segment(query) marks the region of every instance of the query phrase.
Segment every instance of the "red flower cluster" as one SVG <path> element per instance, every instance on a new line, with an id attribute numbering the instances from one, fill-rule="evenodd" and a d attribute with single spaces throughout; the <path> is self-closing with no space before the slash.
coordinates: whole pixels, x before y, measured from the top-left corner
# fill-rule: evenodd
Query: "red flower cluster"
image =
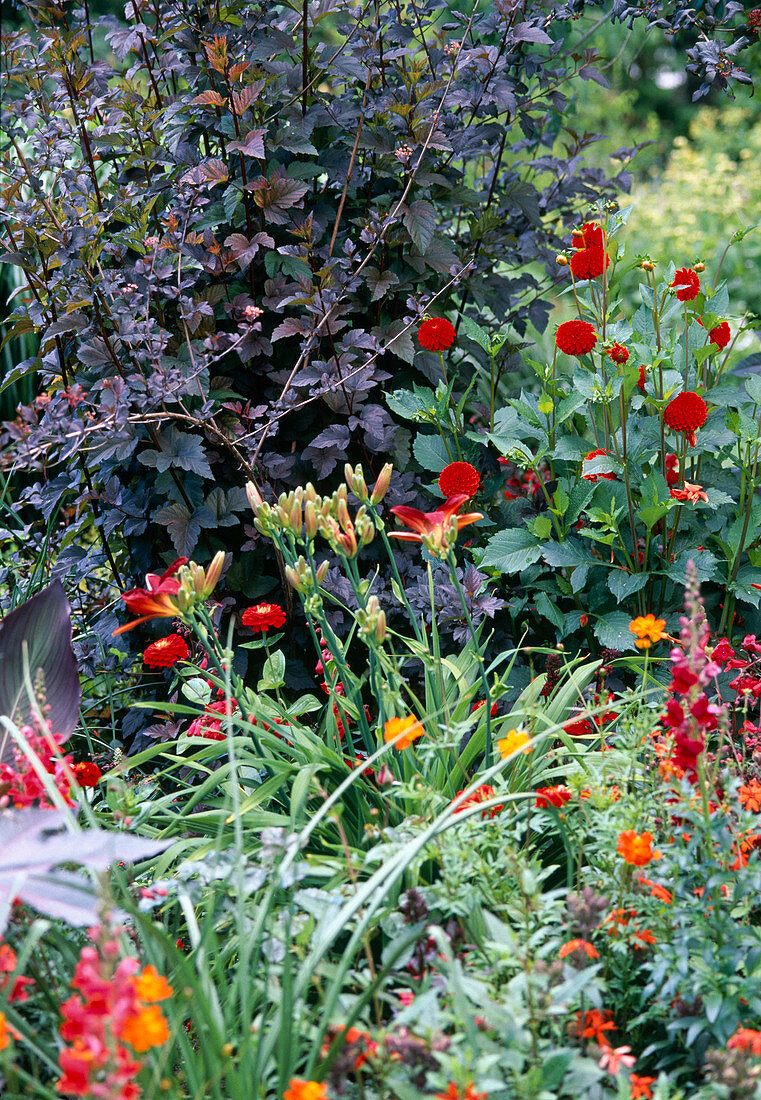
<path id="1" fill-rule="evenodd" d="M 473 497 L 479 488 L 480 482 L 480 477 L 477 471 L 469 462 L 454 462 L 447 465 L 441 473 L 438 482 L 441 492 L 447 499 L 456 494 L 465 494 L 467 498 Z"/>
<path id="2" fill-rule="evenodd" d="M 577 250 L 571 258 L 570 263 L 570 268 L 574 278 L 580 280 L 591 280 L 601 276 L 610 263 L 610 258 L 606 251 L 605 230 L 597 223 L 589 222 L 584 224 L 581 231 L 574 231 L 573 236 L 573 246 Z"/>
<path id="3" fill-rule="evenodd" d="M 667 484 L 670 488 L 678 484 L 679 478 L 678 468 L 679 460 L 676 454 L 670 453 L 665 456 L 666 478 Z"/>
<path id="4" fill-rule="evenodd" d="M 498 461 L 506 470 L 507 477 L 504 492 L 505 499 L 510 500 L 522 498 L 534 499 L 543 497 L 541 479 L 532 468 L 521 472 L 509 459 L 499 457 Z M 544 483 L 551 480 L 551 471 L 545 467 L 538 470 Z"/>
<path id="5" fill-rule="evenodd" d="M 221 741 L 226 740 L 226 734 L 221 727 L 228 707 L 224 698 L 212 703 L 208 703 L 203 714 L 192 722 L 187 731 L 187 736 L 197 736 L 212 740 Z M 234 713 L 239 709 L 236 700 L 230 699 L 230 712 Z"/>
<path id="6" fill-rule="evenodd" d="M 676 297 L 681 301 L 690 301 L 695 299 L 700 292 L 700 280 L 697 272 L 689 268 L 683 268 L 676 271 L 674 280 L 670 286 L 676 288 Z"/>
<path id="7" fill-rule="evenodd" d="M 643 365 L 639 365 L 639 371 L 637 385 L 643 395 L 645 393 L 646 379 L 646 367 Z"/>
<path id="8" fill-rule="evenodd" d="M 7 789 L 0 797 L 0 808 L 37 805 L 43 808 L 50 808 L 54 806 L 42 781 L 27 755 L 14 745 L 13 749 L 15 765 L 5 764 L 0 765 L 0 784 L 7 785 Z M 73 805 L 70 790 L 70 781 L 66 770 L 73 769 L 73 759 L 71 755 L 63 755 L 60 750 L 66 738 L 48 731 L 41 733 L 29 726 L 23 726 L 20 731 L 26 739 L 30 748 L 67 804 Z"/>
<path id="9" fill-rule="evenodd" d="M 597 334 L 592 324 L 581 320 L 574 319 L 563 323 L 556 329 L 555 341 L 558 349 L 566 354 L 579 357 L 592 351 L 597 342 Z"/>
<path id="10" fill-rule="evenodd" d="M 172 633 L 147 646 L 143 653 L 143 663 L 149 667 L 156 668 L 170 668 L 180 661 L 188 660 L 189 654 L 189 649 L 184 639 L 178 633 Z"/>
<path id="11" fill-rule="evenodd" d="M 120 950 L 115 930 L 97 926 L 91 933 L 96 945 L 82 948 L 71 986 L 79 993 L 70 997 L 61 1007 L 62 1018 L 61 1036 L 68 1045 L 60 1049 L 59 1060 L 62 1075 L 56 1086 L 58 1092 L 81 1097 L 101 1097 L 105 1100 L 137 1100 L 142 1091 L 135 1080 L 143 1065 L 132 1056 L 161 1045 L 170 1037 L 164 1014 L 157 1003 L 171 996 L 173 989 L 150 965 L 141 971 L 137 958 L 129 957 L 118 961 Z"/>
<path id="12" fill-rule="evenodd" d="M 483 784 L 478 787 L 454 809 L 454 813 L 459 813 L 471 807 L 490 800 L 495 797 L 495 790 L 491 785 Z M 481 816 L 483 820 L 488 817 L 493 818 L 504 809 L 504 805 L 497 805 L 483 810 Z M 459 797 L 464 791 L 458 791 L 456 797 Z"/>
<path id="13" fill-rule="evenodd" d="M 4 943 L 0 945 L 0 991 L 8 1003 L 21 1003 L 30 999 L 26 988 L 35 984 L 33 979 L 20 975 L 14 978 L 10 991 L 6 992 L 10 979 L 9 975 L 13 974 L 17 967 L 17 957 L 15 952 L 8 944 Z"/>
<path id="14" fill-rule="evenodd" d="M 262 603 L 252 607 L 248 608 L 243 612 L 242 619 L 243 625 L 250 627 L 255 633 L 266 632 L 272 627 L 279 629 L 285 624 L 287 616 L 284 610 L 278 605 L 267 603 Z"/>
<path id="15" fill-rule="evenodd" d="M 703 397 L 692 391 L 683 391 L 671 400 L 664 410 L 664 424 L 672 430 L 685 433 L 690 446 L 695 446 L 696 440 L 696 431 L 705 424 L 707 417 L 707 407 Z"/>
<path id="16" fill-rule="evenodd" d="M 449 349 L 456 340 L 456 331 L 453 325 L 447 319 L 435 317 L 424 320 L 418 331 L 418 339 L 422 347 L 427 351 L 438 352 Z"/>

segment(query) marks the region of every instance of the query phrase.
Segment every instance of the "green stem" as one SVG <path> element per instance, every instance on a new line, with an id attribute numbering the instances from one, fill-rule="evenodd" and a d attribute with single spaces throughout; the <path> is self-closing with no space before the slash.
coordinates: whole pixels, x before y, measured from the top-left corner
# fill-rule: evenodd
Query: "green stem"
<path id="1" fill-rule="evenodd" d="M 489 685 L 485 670 L 483 654 L 478 646 L 476 638 L 474 625 L 469 611 L 462 586 L 456 571 L 456 560 L 454 554 L 451 550 L 447 557 L 447 561 L 454 586 L 457 590 L 463 612 L 473 643 L 485 700 L 486 720 L 484 767 L 487 769 L 491 767 L 492 759 L 491 699 Z"/>

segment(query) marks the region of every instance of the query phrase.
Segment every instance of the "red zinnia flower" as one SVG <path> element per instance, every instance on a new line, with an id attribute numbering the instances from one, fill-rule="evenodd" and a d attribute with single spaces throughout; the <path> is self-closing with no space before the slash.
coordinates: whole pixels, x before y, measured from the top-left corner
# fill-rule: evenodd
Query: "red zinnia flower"
<path id="1" fill-rule="evenodd" d="M 568 355 L 579 356 L 589 353 L 595 346 L 597 342 L 597 334 L 592 324 L 584 321 L 575 319 L 563 323 L 557 329 L 555 339 L 558 349 Z"/>
<path id="2" fill-rule="evenodd" d="M 447 499 L 457 494 L 465 494 L 467 498 L 474 496 L 480 485 L 480 475 L 470 463 L 464 462 L 454 462 L 447 465 L 441 473 L 438 483 L 441 491 Z"/>
<path id="3" fill-rule="evenodd" d="M 188 659 L 189 649 L 184 639 L 178 633 L 173 633 L 148 645 L 143 654 L 143 663 L 149 667 L 158 668 L 170 668 L 179 661 Z"/>
<path id="4" fill-rule="evenodd" d="M 731 341 L 731 330 L 728 322 L 722 321 L 721 323 L 710 330 L 709 335 L 710 342 L 716 345 L 721 349 L 725 348 Z"/>
<path id="5" fill-rule="evenodd" d="M 664 412 L 664 423 L 672 430 L 685 432 L 687 439 L 691 446 L 695 446 L 696 438 L 696 430 L 705 424 L 707 417 L 707 407 L 703 397 L 692 391 L 683 391 L 670 401 Z"/>
<path id="6" fill-rule="evenodd" d="M 480 803 L 488 801 L 496 795 L 494 789 L 491 785 L 483 784 L 479 786 L 455 808 L 454 813 L 459 813 L 471 807 Z M 485 818 L 489 817 L 493 818 L 504 809 L 504 805 L 498 805 L 483 810 L 481 817 Z M 456 797 L 458 797 L 464 792 L 458 791 Z"/>
<path id="7" fill-rule="evenodd" d="M 608 457 L 609 452 L 602 449 L 596 449 L 586 455 L 582 460 L 582 478 L 593 483 L 597 482 L 598 478 L 602 478 L 608 480 L 616 480 L 616 476 L 613 472 L 595 474 L 591 473 L 588 474 L 583 472 L 585 463 L 596 458 L 603 457 Z"/>
<path id="8" fill-rule="evenodd" d="M 151 573 L 146 575 L 146 588 L 136 588 L 123 593 L 121 597 L 129 611 L 139 615 L 140 617 L 114 630 L 113 634 L 118 635 L 154 618 L 167 617 L 175 617 L 178 613 L 178 608 L 172 597 L 177 595 L 181 584 L 173 575 L 189 560 L 182 556 L 169 566 L 161 576 Z"/>
<path id="9" fill-rule="evenodd" d="M 75 763 L 70 767 L 80 788 L 91 788 L 96 786 L 102 776 L 102 771 L 96 764 L 91 761 L 86 761 Z"/>
<path id="10" fill-rule="evenodd" d="M 679 301 L 690 301 L 695 299 L 700 291 L 700 280 L 698 275 L 693 269 L 687 268 L 683 268 L 676 271 L 674 281 L 669 285 L 673 288 L 676 287 L 676 296 Z"/>
<path id="11" fill-rule="evenodd" d="M 266 632 L 272 627 L 278 629 L 284 625 L 287 617 L 285 612 L 280 606 L 267 603 L 262 603 L 252 607 L 248 608 L 243 612 L 242 619 L 243 625 L 250 627 L 255 633 Z"/>
<path id="12" fill-rule="evenodd" d="M 535 804 L 537 808 L 547 808 L 551 806 L 559 809 L 572 798 L 571 791 L 563 785 L 540 787 L 536 792 L 536 797 Z"/>
<path id="13" fill-rule="evenodd" d="M 427 351 L 436 352 L 446 350 L 451 347 L 456 338 L 456 332 L 454 327 L 446 318 L 427 318 L 421 325 L 418 331 L 418 338 L 421 345 Z"/>

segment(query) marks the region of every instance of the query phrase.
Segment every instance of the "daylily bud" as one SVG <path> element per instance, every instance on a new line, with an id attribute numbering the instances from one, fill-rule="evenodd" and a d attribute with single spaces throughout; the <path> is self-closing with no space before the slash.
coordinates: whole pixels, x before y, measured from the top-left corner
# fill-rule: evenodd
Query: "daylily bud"
<path id="1" fill-rule="evenodd" d="M 345 499 L 341 498 L 338 502 L 337 517 L 343 531 L 347 531 L 351 524 L 351 518 L 348 510 L 348 506 Z"/>
<path id="2" fill-rule="evenodd" d="M 292 588 L 299 592 L 305 591 L 302 585 L 301 579 L 295 569 L 289 565 L 285 565 L 285 576 Z"/>
<path id="3" fill-rule="evenodd" d="M 345 465 L 345 479 L 348 486 L 357 498 L 363 502 L 368 500 L 369 496 L 361 464 L 354 469 L 348 464 Z"/>
<path id="4" fill-rule="evenodd" d="M 205 571 L 204 586 L 202 594 L 203 598 L 208 598 L 213 592 L 219 581 L 226 557 L 225 552 L 220 550 L 215 555 L 211 562 Z"/>
<path id="5" fill-rule="evenodd" d="M 305 487 L 305 495 L 307 500 L 317 503 L 320 499 L 312 483 L 309 481 Z"/>
<path id="6" fill-rule="evenodd" d="M 293 505 L 290 512 L 289 519 L 290 528 L 297 536 L 301 534 L 302 524 L 302 507 L 300 501 L 294 501 Z"/>
<path id="7" fill-rule="evenodd" d="M 316 576 L 318 583 L 322 583 L 322 582 L 327 574 L 329 567 L 329 563 L 326 559 L 317 567 L 316 572 Z"/>
<path id="8" fill-rule="evenodd" d="M 311 540 L 316 536 L 318 529 L 318 514 L 314 502 L 308 499 L 304 507 L 304 516 L 306 537 Z"/>
<path id="9" fill-rule="evenodd" d="M 393 465 L 389 463 L 385 463 L 375 483 L 370 498 L 371 505 L 376 505 L 383 500 L 388 490 L 393 470 Z"/>
<path id="10" fill-rule="evenodd" d="M 380 610 L 376 619 L 375 632 L 375 638 L 378 643 L 382 644 L 386 638 L 387 628 L 385 611 Z"/>
<path id="11" fill-rule="evenodd" d="M 251 508 L 255 511 L 261 507 L 264 502 L 262 497 L 257 487 L 254 482 L 250 481 L 246 483 L 246 494 Z"/>

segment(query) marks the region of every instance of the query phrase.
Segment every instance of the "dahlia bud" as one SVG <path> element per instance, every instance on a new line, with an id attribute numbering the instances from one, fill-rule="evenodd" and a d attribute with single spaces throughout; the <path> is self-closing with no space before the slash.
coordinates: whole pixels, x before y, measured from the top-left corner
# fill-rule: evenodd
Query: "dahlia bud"
<path id="1" fill-rule="evenodd" d="M 694 270 L 699 273 L 705 271 L 705 265 L 703 262 L 699 262 L 694 265 Z"/>
<path id="2" fill-rule="evenodd" d="M 558 254 L 556 257 L 556 263 L 561 266 L 568 266 L 568 260 L 563 254 Z"/>
<path id="3" fill-rule="evenodd" d="M 389 463 L 385 463 L 374 485 L 370 499 L 371 505 L 376 505 L 383 500 L 388 490 L 393 469 L 393 465 Z"/>
<path id="4" fill-rule="evenodd" d="M 640 265 L 643 270 L 648 271 L 653 271 L 655 264 L 651 261 L 645 260 Z"/>

